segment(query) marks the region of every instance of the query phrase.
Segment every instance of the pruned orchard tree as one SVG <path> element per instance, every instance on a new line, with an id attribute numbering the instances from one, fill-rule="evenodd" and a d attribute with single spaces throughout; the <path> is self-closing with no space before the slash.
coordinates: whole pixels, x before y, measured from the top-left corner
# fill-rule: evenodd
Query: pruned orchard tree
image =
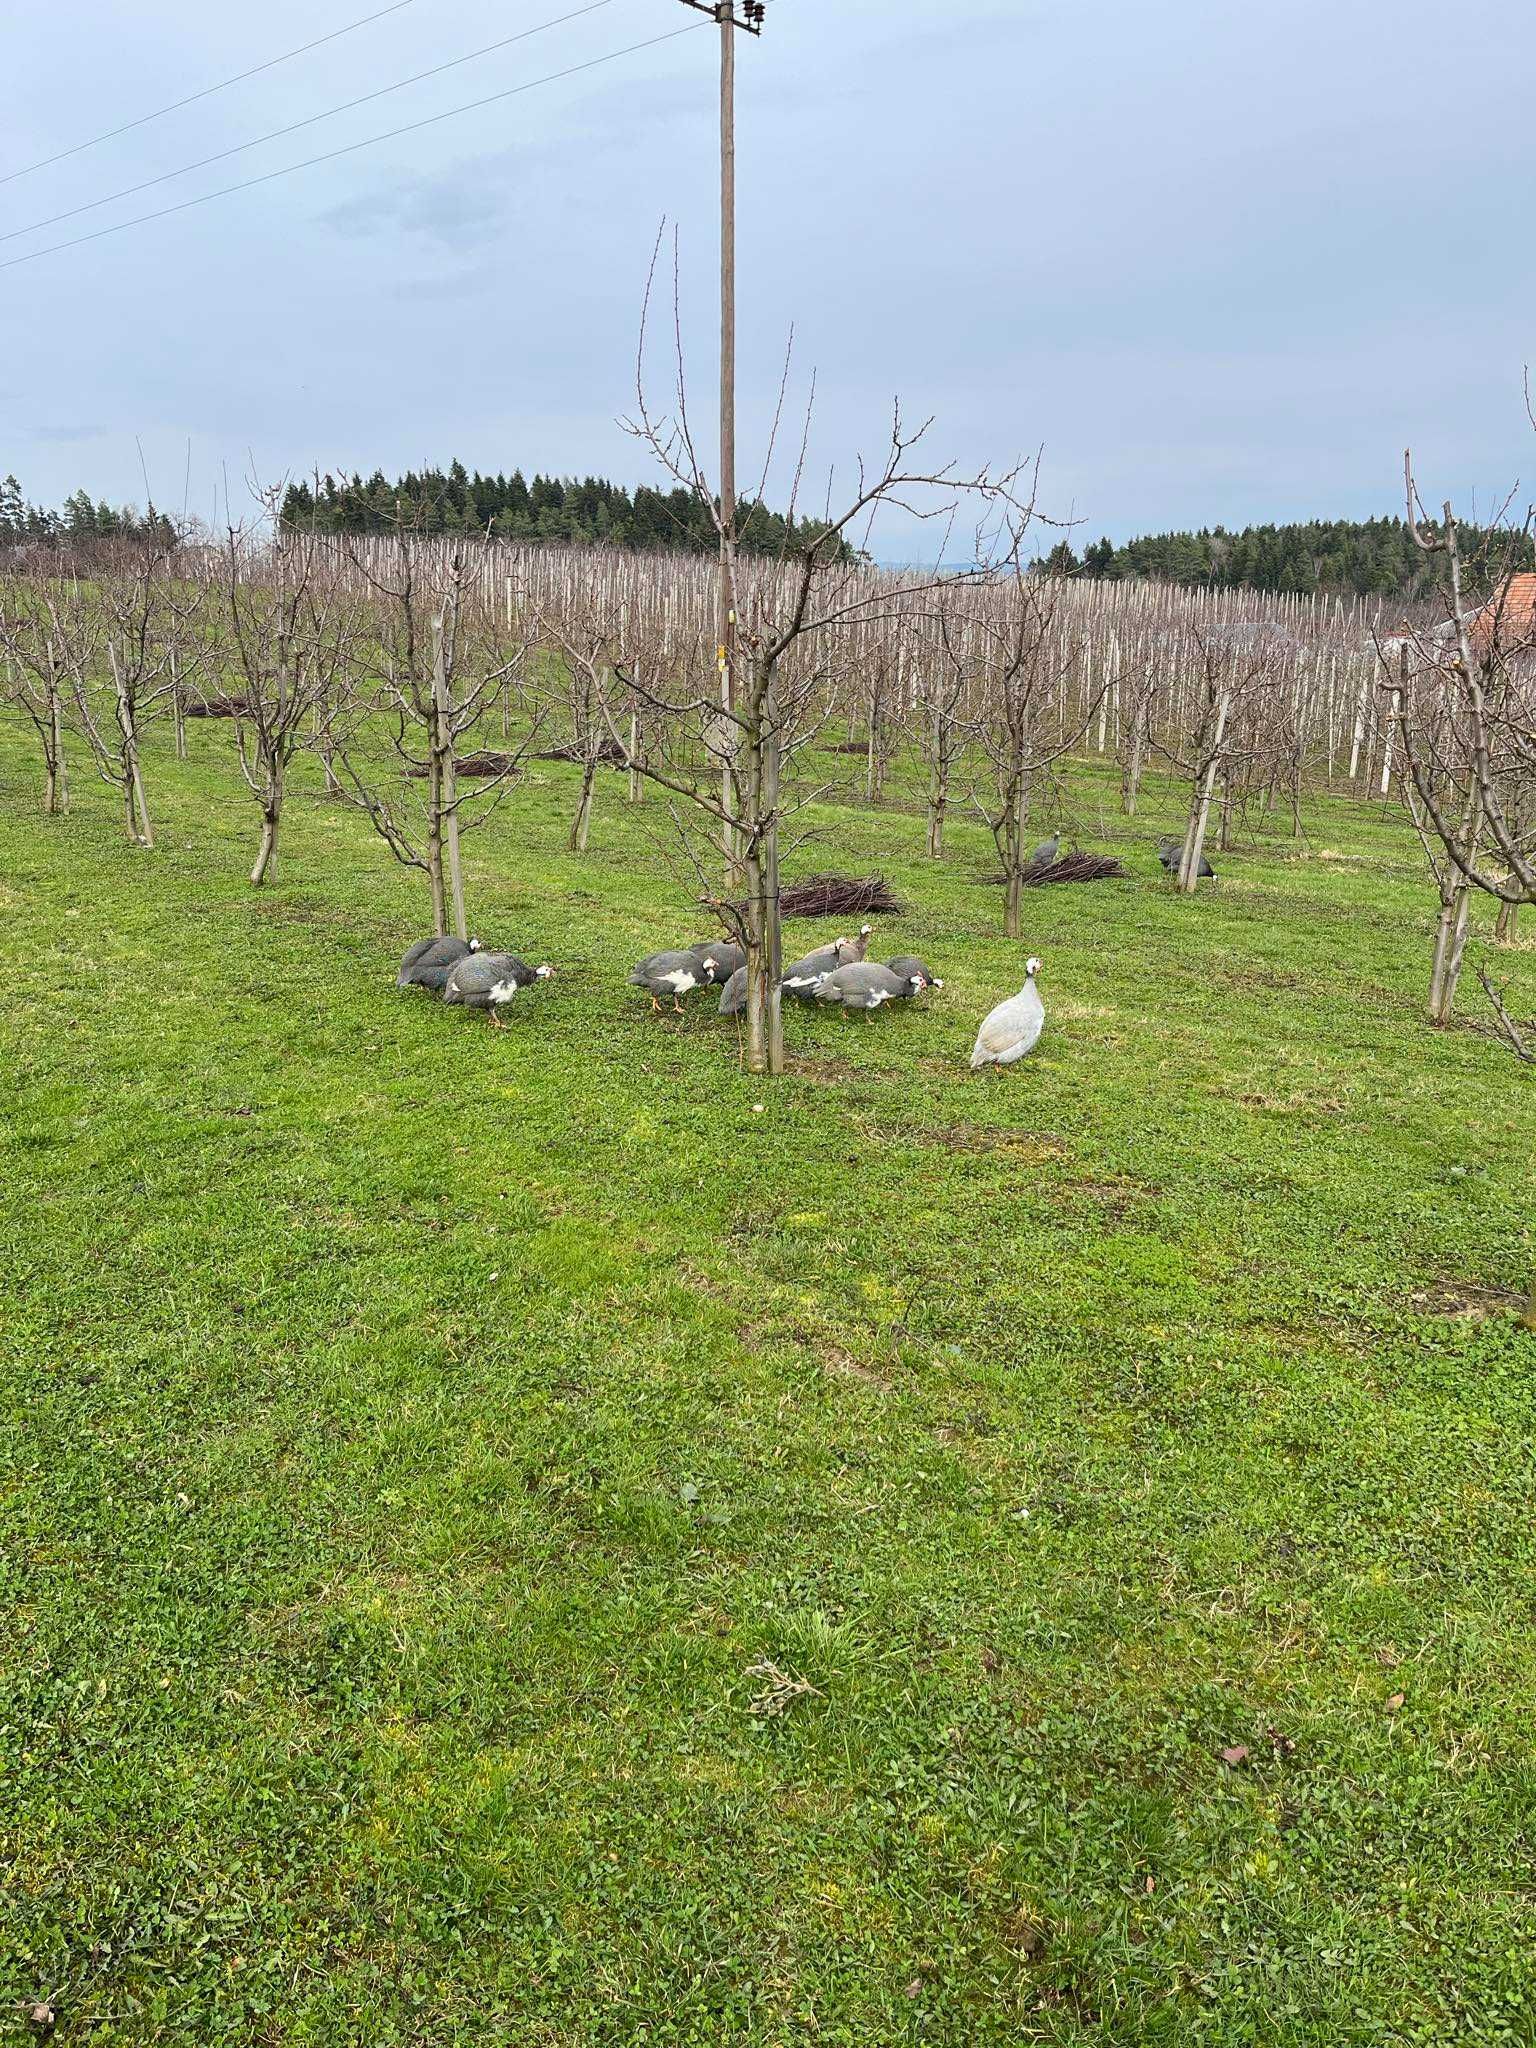
<path id="1" fill-rule="evenodd" d="M 581 768 L 577 805 L 567 837 L 568 850 L 579 853 L 587 851 L 599 768 L 617 752 L 628 762 L 632 785 L 639 775 L 633 761 L 641 747 L 639 705 L 632 692 L 622 693 L 616 677 L 624 655 L 624 628 L 628 607 L 620 586 L 570 575 L 549 584 L 536 609 L 541 653 L 535 689 L 558 713 L 569 737 L 561 751 Z M 628 697 L 623 707 L 630 727 L 625 741 L 614 742 L 615 692 Z"/>
<path id="2" fill-rule="evenodd" d="M 51 815 L 69 810 L 69 787 L 65 745 L 64 668 L 53 622 L 33 589 L 14 581 L 0 589 L 0 652 L 4 656 L 6 694 L 33 730 L 40 754 L 43 773 L 43 810 Z"/>
<path id="3" fill-rule="evenodd" d="M 1195 894 L 1198 885 L 1217 782 L 1231 780 L 1246 752 L 1237 740 L 1237 722 L 1263 681 L 1269 657 L 1266 649 L 1237 636 L 1196 628 L 1189 634 L 1190 687 L 1185 708 L 1185 731 L 1152 744 L 1189 785 L 1188 808 L 1176 879 L 1180 893 Z"/>
<path id="4" fill-rule="evenodd" d="M 1080 654 L 1075 635 L 1061 614 L 1062 579 L 1052 571 L 1026 568 L 1022 560 L 1023 527 L 1015 522 L 1010 529 L 1007 572 L 1000 582 L 975 594 L 968 643 L 974 667 L 976 708 L 970 728 L 991 767 L 992 790 L 971 793 L 972 804 L 991 831 L 1001 866 L 1005 890 L 1004 930 L 1010 939 L 1021 936 L 1023 894 L 1030 865 L 1032 804 L 1042 776 L 1080 743 L 1098 705 L 1098 698 L 1077 706 L 1070 719 L 1065 712 L 1066 691 Z"/>
<path id="5" fill-rule="evenodd" d="M 919 452 L 929 424 L 907 431 L 897 407 L 882 461 L 860 469 L 848 502 L 773 557 L 735 560 L 737 658 L 733 687 L 722 696 L 713 630 L 696 618 L 689 633 L 674 632 L 661 660 L 654 634 L 638 633 L 635 654 L 622 667 L 622 686 L 646 707 L 664 744 L 652 747 L 639 771 L 691 806 L 731 883 L 708 896 L 747 952 L 746 1062 L 753 1072 L 782 1072 L 780 868 L 784 817 L 817 794 L 808 788 L 787 795 L 786 767 L 822 730 L 835 704 L 849 700 L 854 670 L 854 631 L 889 612 L 900 586 L 871 572 L 849 545 L 850 535 L 864 540 L 881 507 L 899 506 L 911 516 L 928 517 L 950 510 L 957 492 L 1008 498 L 1017 476 L 956 478 L 952 465 L 926 466 Z M 664 467 L 718 514 L 691 437 L 679 373 L 677 413 L 661 422 L 648 412 L 642 387 L 635 431 Z M 790 500 L 792 526 L 804 464 L 804 437 Z M 718 783 L 699 763 L 724 764 Z M 929 505 L 929 494 L 946 496 L 947 504 Z"/>
<path id="6" fill-rule="evenodd" d="M 1383 687 L 1404 764 L 1406 803 L 1435 879 L 1439 899 L 1429 993 L 1430 1020 L 1444 1026 L 1452 1015 L 1467 940 L 1473 891 L 1481 891 L 1511 913 L 1536 900 L 1536 578 L 1504 576 L 1486 603 L 1470 603 L 1459 524 L 1448 500 L 1437 527 L 1425 519 L 1409 461 L 1405 470 L 1410 525 L 1419 546 L 1444 564 L 1447 617 L 1432 630 L 1406 633 L 1382 645 Z"/>
<path id="7" fill-rule="evenodd" d="M 972 626 L 941 588 L 935 595 L 930 616 L 918 632 L 913 656 L 916 673 L 915 706 L 917 747 L 926 769 L 925 816 L 925 852 L 932 859 L 941 858 L 957 765 L 962 761 L 969 737 L 970 692 L 976 669 Z"/>
<path id="8" fill-rule="evenodd" d="M 172 567 L 175 541 L 152 513 L 143 535 L 118 546 L 88 584 L 62 576 L 45 585 L 44 598 L 62 674 L 68 678 L 83 732 L 101 778 L 120 793 L 128 841 L 149 848 L 155 845 L 142 764 L 142 728 L 158 704 L 178 686 L 178 666 L 189 648 L 189 628 L 202 594 Z M 107 681 L 100 674 L 103 649 Z"/>
<path id="9" fill-rule="evenodd" d="M 358 604 L 329 573 L 333 543 L 312 531 L 282 531 L 278 524 L 281 490 L 270 490 L 263 495 L 265 518 L 259 529 L 228 527 L 223 545 L 209 557 L 203 662 L 238 684 L 231 696 L 237 760 L 246 786 L 260 811 L 262 833 L 249 881 L 258 888 L 274 881 L 290 764 L 299 748 L 328 726 L 339 695 L 348 682 L 362 632 Z"/>
<path id="10" fill-rule="evenodd" d="M 931 421 L 909 432 L 897 404 L 883 460 L 858 466 L 856 486 L 839 514 L 829 507 L 812 525 L 798 518 L 815 393 L 807 403 L 780 551 L 775 557 L 742 557 L 736 537 L 765 503 L 789 372 L 788 356 L 759 486 L 751 502 L 724 510 L 708 479 L 689 419 L 674 258 L 675 398 L 671 416 L 657 416 L 648 402 L 645 381 L 646 335 L 655 263 L 643 304 L 636 369 L 636 416 L 625 424 L 665 472 L 707 510 L 720 542 L 721 610 L 704 645 L 714 657 L 703 669 L 698 628 L 672 636 L 670 682 L 646 684 L 643 670 L 656 656 L 655 635 L 634 619 L 639 659 L 625 661 L 621 684 L 694 763 L 686 774 L 653 747 L 642 764 L 626 753 L 628 764 L 690 804 L 720 856 L 728 886 L 710 898 L 746 951 L 746 1063 L 753 1072 L 781 1073 L 784 1065 L 781 1001 L 782 939 L 780 895 L 781 829 L 786 810 L 809 800 L 809 793 L 786 794 L 786 766 L 823 726 L 835 699 L 848 691 L 850 633 L 892 602 L 892 584 L 868 572 L 860 550 L 882 508 L 898 507 L 917 519 L 949 514 L 962 495 L 1013 506 L 1017 469 L 995 481 L 988 472 L 961 481 L 951 464 L 927 466 L 921 449 Z M 696 768 L 700 757 L 718 767 L 718 785 Z"/>
<path id="11" fill-rule="evenodd" d="M 376 693 L 359 695 L 344 733 L 329 727 L 332 765 L 340 764 L 339 792 L 363 811 L 398 862 L 425 875 L 434 932 L 468 938 L 461 845 L 465 832 L 483 825 L 520 778 L 541 721 L 534 715 L 515 749 L 502 754 L 492 773 L 461 784 L 457 767 L 465 744 L 508 684 L 523 677 L 532 641 L 526 614 L 512 612 L 505 622 L 494 608 L 481 604 L 462 549 L 434 557 L 402 531 L 382 559 L 376 550 L 364 563 L 348 549 L 374 599 L 372 632 L 359 651 L 369 673 L 379 678 Z M 366 748 L 379 720 L 389 721 L 398 779 L 389 791 Z"/>

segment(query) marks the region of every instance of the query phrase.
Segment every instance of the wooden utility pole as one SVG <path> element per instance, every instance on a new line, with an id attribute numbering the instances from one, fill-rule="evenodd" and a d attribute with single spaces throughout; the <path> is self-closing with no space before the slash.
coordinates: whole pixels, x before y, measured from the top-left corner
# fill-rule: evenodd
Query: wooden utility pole
<path id="1" fill-rule="evenodd" d="M 737 814 L 734 762 L 736 728 L 732 716 L 738 703 L 737 622 L 735 583 L 737 498 L 735 448 L 736 321 L 735 32 L 762 34 L 765 0 L 743 0 L 739 17 L 734 0 L 683 0 L 685 4 L 716 19 L 720 29 L 720 390 L 719 509 L 720 531 L 717 645 L 722 710 L 728 715 L 721 720 L 722 802 L 729 817 Z M 741 852 L 734 829 L 728 830 L 728 849 L 733 876 L 739 867 Z"/>

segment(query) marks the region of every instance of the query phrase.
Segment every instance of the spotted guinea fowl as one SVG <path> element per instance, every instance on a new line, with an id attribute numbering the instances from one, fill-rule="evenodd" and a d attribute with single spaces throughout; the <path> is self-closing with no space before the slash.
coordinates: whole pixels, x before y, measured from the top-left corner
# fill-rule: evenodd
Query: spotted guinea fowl
<path id="1" fill-rule="evenodd" d="M 482 942 L 477 938 L 466 941 L 450 935 L 432 937 L 419 941 L 408 950 L 401 963 L 397 978 L 397 987 L 420 986 L 435 991 L 442 991 L 454 966 L 460 961 L 482 950 Z"/>
<path id="2" fill-rule="evenodd" d="M 814 1000 L 818 985 L 826 975 L 845 965 L 863 963 L 873 928 L 865 923 L 856 938 L 841 937 L 795 962 L 783 971 L 782 986 L 784 992 L 806 1001 Z"/>
<path id="3" fill-rule="evenodd" d="M 924 961 L 916 956 L 894 956 L 885 963 L 890 972 L 902 979 L 920 977 L 927 988 L 940 989 L 944 986 L 943 980 L 934 976 Z"/>
<path id="4" fill-rule="evenodd" d="M 723 941 L 706 941 L 691 949 L 705 958 L 710 980 L 713 984 L 722 985 L 728 982 L 737 971 L 744 968 L 746 961 L 745 948 L 733 942 Z"/>
<path id="5" fill-rule="evenodd" d="M 1033 868 L 1044 868 L 1053 865 L 1060 853 L 1061 835 L 1059 830 L 1048 839 L 1040 843 L 1033 849 L 1029 865 Z"/>
<path id="6" fill-rule="evenodd" d="M 664 951 L 648 956 L 636 964 L 628 978 L 630 985 L 645 987 L 650 995 L 653 1011 L 659 1011 L 661 997 L 671 996 L 674 1010 L 681 1012 L 680 996 L 708 984 L 711 979 L 714 958 L 712 950 L 690 950 Z"/>
<path id="7" fill-rule="evenodd" d="M 1026 961 L 1026 981 L 1021 991 L 997 1005 L 982 1022 L 970 1060 L 973 1071 L 989 1064 L 1000 1067 L 1012 1064 L 1030 1051 L 1039 1039 L 1046 1018 L 1036 982 L 1041 965 L 1039 958 L 1031 957 Z"/>
<path id="8" fill-rule="evenodd" d="M 1164 837 L 1159 844 L 1158 857 L 1165 871 L 1172 876 L 1177 877 L 1182 863 L 1183 843 L 1177 839 Z M 1216 879 L 1215 872 L 1202 852 L 1197 879 Z"/>
<path id="9" fill-rule="evenodd" d="M 486 1011 L 497 1028 L 502 1028 L 498 1011 L 513 1000 L 520 990 L 552 977 L 554 970 L 548 963 L 532 966 L 514 954 L 479 951 L 459 961 L 448 976 L 443 996 L 445 1003 Z"/>
<path id="10" fill-rule="evenodd" d="M 887 1003 L 911 998 L 929 984 L 922 970 L 903 976 L 878 963 L 859 962 L 835 969 L 821 980 L 815 991 L 816 999 L 822 1003 L 837 1002 L 845 1010 L 875 1010 Z"/>

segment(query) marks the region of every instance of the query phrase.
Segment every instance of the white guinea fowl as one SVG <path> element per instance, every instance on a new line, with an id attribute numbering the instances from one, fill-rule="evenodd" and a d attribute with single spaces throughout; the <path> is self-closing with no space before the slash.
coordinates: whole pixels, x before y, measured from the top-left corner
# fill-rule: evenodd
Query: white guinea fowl
<path id="1" fill-rule="evenodd" d="M 1039 1040 L 1046 1016 L 1035 980 L 1042 963 L 1033 956 L 1026 963 L 1026 981 L 1021 991 L 996 1006 L 982 1022 L 970 1060 L 973 1070 L 990 1064 L 1000 1067 L 1011 1064 L 1026 1055 Z"/>

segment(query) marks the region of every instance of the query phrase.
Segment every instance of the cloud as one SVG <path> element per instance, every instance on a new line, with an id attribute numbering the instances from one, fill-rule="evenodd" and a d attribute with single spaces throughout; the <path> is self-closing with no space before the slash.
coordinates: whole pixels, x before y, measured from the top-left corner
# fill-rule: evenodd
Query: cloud
<path id="1" fill-rule="evenodd" d="M 93 440 L 106 436 L 110 430 L 104 423 L 93 422 L 80 424 L 39 424 L 26 429 L 27 438 L 46 445 L 65 445 Z"/>
<path id="2" fill-rule="evenodd" d="M 461 249 L 477 246 L 503 225 L 508 210 L 504 196 L 495 188 L 471 186 L 456 176 L 411 178 L 355 197 L 323 213 L 319 219 L 334 232 L 350 239 L 380 238 L 399 233 L 418 236 L 446 248 Z"/>

